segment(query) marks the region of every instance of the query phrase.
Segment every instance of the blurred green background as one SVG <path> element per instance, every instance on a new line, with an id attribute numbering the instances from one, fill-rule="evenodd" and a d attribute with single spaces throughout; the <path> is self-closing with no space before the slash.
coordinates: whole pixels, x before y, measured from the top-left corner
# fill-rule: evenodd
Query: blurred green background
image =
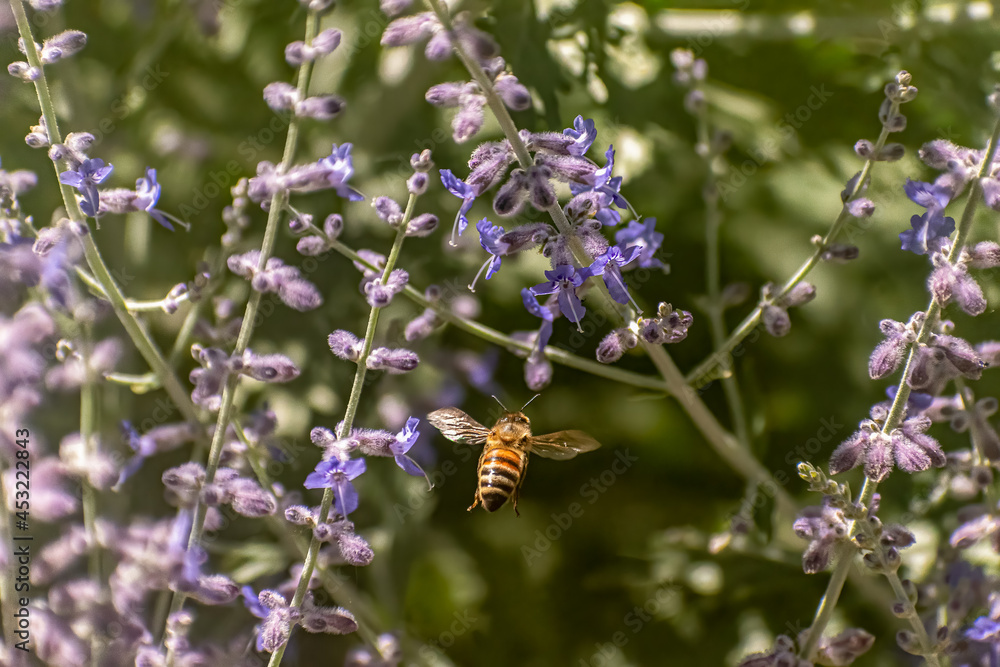
<path id="1" fill-rule="evenodd" d="M 632 3 L 503 1 L 463 3 L 498 40 L 510 67 L 536 98 L 534 109 L 513 115 L 522 129 L 561 131 L 579 114 L 597 121 L 596 160 L 614 142 L 625 194 L 642 215 L 656 217 L 670 274 L 654 276 L 636 291 L 647 312 L 664 300 L 696 314 L 689 339 L 668 349 L 684 371 L 711 352 L 707 321 L 695 306 L 705 288 L 704 163 L 694 151 L 695 123 L 686 112 L 667 57 L 674 47 L 691 47 L 710 64 L 706 93 L 713 125 L 734 135 L 719 182 L 735 186 L 723 203 L 722 283 L 747 283 L 752 297 L 726 314 L 732 327 L 749 311 L 762 284 L 785 279 L 811 253 L 810 236 L 824 233 L 840 209 L 840 191 L 862 163 L 851 151 L 857 139 L 878 137 L 882 87 L 903 68 L 921 93 L 903 108 L 909 127 L 892 138 L 908 147 L 904 160 L 876 165 L 869 194 L 877 206 L 871 225 L 846 240 L 860 246 L 860 258 L 846 265 L 821 265 L 811 275 L 819 296 L 792 314 L 793 330 L 782 340 L 760 335 L 736 362 L 755 453 L 805 505 L 816 502 L 795 475 L 796 452 L 829 421 L 840 427 L 813 458 L 818 465 L 884 395 L 886 382 L 870 382 L 865 368 L 882 318 L 902 320 L 926 306 L 927 259 L 899 251 L 898 235 L 919 210 L 903 194 L 904 179 L 932 180 L 915 149 L 936 137 L 980 148 L 993 122 L 983 100 L 998 77 L 997 24 L 989 3 L 783 2 Z M 672 400 L 558 366 L 551 386 L 527 409 L 536 432 L 581 428 L 605 443 L 602 449 L 564 464 L 538 459 L 531 465 L 516 518 L 511 510 L 466 513 L 474 492 L 476 454 L 454 447 L 425 425 L 421 452 L 440 482 L 430 494 L 386 460 L 374 460 L 358 481 L 362 506 L 352 518 L 377 551 L 371 567 L 343 572 L 371 603 L 375 627 L 406 633 L 406 664 L 524 665 L 733 665 L 746 651 L 766 649 L 775 634 L 807 628 L 828 576 L 802 574 L 799 550 L 773 544 L 769 502 L 753 514 L 758 524 L 740 548 L 709 553 L 708 538 L 725 530 L 748 490 L 742 476 L 723 465 Z M 173 284 L 190 279 L 206 248 L 218 244 L 225 204 L 229 161 L 250 177 L 258 160 L 279 161 L 285 135 L 269 138 L 262 86 L 293 75 L 281 56 L 286 43 L 301 38 L 304 15 L 295 1 L 78 1 L 35 27 L 38 40 L 68 27 L 88 32 L 89 44 L 77 57 L 47 69 L 63 131 L 89 130 L 100 138 L 91 154 L 116 165 L 110 185 L 128 187 L 152 165 L 164 186 L 159 208 L 174 213 L 193 210 L 191 231 L 171 234 L 143 216 L 108 218 L 94 236 L 132 298 L 161 298 Z M 387 20 L 372 1 L 345 0 L 321 25 L 344 30 L 343 46 L 316 69 L 312 90 L 343 95 L 349 106 L 335 122 L 306 124 L 299 157 L 309 161 L 329 153 L 330 143 L 354 143 L 355 185 L 369 197 L 387 193 L 403 201 L 409 154 L 432 147 L 436 164 L 463 177 L 474 141 L 457 147 L 451 140 L 450 117 L 422 99 L 430 84 L 467 79 L 456 60 L 429 64 L 418 49 L 384 50 L 377 42 Z M 339 327 L 362 333 L 367 312 L 351 263 L 331 253 L 310 276 L 326 297 L 320 310 L 299 314 L 279 305 L 257 330 L 252 348 L 287 353 L 304 367 L 298 381 L 246 392 L 246 408 L 267 402 L 278 414 L 280 436 L 294 454 L 279 476 L 293 490 L 320 459 L 307 430 L 340 421 L 354 370 L 328 353 L 325 335 Z M 425 362 L 418 371 L 369 384 L 356 424 L 397 429 L 404 419 L 454 402 L 486 423 L 495 413 L 494 399 L 470 386 L 459 363 L 471 354 L 490 354 L 491 346 L 459 330 L 447 329 L 414 346 Z M 0 79 L 3 167 L 38 171 L 40 184 L 21 201 L 39 224 L 46 224 L 60 200 L 50 162 L 22 140 L 39 115 L 32 87 L 8 77 Z M 877 636 L 875 647 L 857 665 L 901 665 L 883 579 L 863 576 L 848 583 L 832 627 L 862 626 Z M 456 251 L 443 231 L 405 243 L 400 262 L 414 285 L 470 281 L 485 256 L 471 232 Z M 519 289 L 542 281 L 543 258 L 527 252 L 477 289 L 481 321 L 504 331 L 536 327 L 521 305 Z M 123 494 L 102 496 L 101 509 L 115 519 L 170 513 L 158 490 L 161 471 L 187 459 L 186 449 L 151 460 Z M 345 243 L 386 253 L 392 233 L 365 204 L 348 204 L 327 192 L 292 199 L 301 211 L 345 214 Z M 214 564 L 221 569 L 253 559 L 275 540 L 255 522 L 242 521 L 212 545 Z M 143 421 L 162 394 L 139 396 L 113 385 L 105 390 L 103 431 L 111 448 L 124 453 L 116 420 Z M 358 639 L 297 634 L 284 664 L 334 664 Z M 885 521 L 897 517 L 928 492 L 933 476 L 895 474 L 881 487 Z M 50 444 L 76 428 L 77 397 L 53 395 L 35 414 Z M 501 350 L 493 379 L 500 398 L 513 407 L 530 398 L 519 359 Z M 925 567 L 941 532 L 955 526 L 947 503 L 918 521 L 920 539 L 906 562 Z M 193 641 L 229 636 L 250 627 L 250 615 L 235 607 L 204 613 L 220 623 L 196 628 Z M 434 182 L 417 210 L 437 213 L 448 227 L 459 202 Z M 959 333 L 974 342 L 997 335 L 992 307 L 982 318 L 954 315 Z M 398 298 L 380 324 L 381 340 L 393 340 L 417 308 Z M 829 95 L 787 139 L 780 133 L 782 118 L 800 111 L 817 89 Z M 6 5 L 0 7 L 3 61 L 16 60 L 16 36 Z M 169 348 L 183 315 L 151 317 L 160 347 Z M 995 215 L 981 210 L 973 240 L 996 238 Z M 702 395 L 724 424 L 729 412 L 715 384 Z M 296 264 L 293 235 L 281 233 L 276 256 Z M 256 210 L 245 248 L 258 247 L 265 216 Z M 651 375 L 649 359 L 636 352 L 618 364 Z M 934 427 L 946 450 L 964 445 L 964 436 Z M 568 347 L 572 329 L 560 319 L 552 343 Z M 223 292 L 245 299 L 245 282 L 232 279 Z M 984 397 L 998 388 L 989 373 L 976 391 Z M 120 370 L 146 371 L 133 351 Z M 578 351 L 591 359 L 603 330 Z M 122 337 L 118 323 L 109 317 L 101 332 Z M 476 141 L 500 137 L 491 120 Z M 482 200 L 469 219 L 493 214 Z M 636 460 L 613 467 L 623 451 Z M 998 286 L 983 284 L 992 305 Z M 273 571 L 254 586 L 276 583 Z"/>

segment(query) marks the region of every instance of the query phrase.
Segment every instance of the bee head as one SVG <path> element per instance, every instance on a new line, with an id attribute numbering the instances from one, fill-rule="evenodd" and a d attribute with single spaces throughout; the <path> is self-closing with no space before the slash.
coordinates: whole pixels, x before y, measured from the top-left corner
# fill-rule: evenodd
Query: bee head
<path id="1" fill-rule="evenodd" d="M 506 412 L 497 422 L 496 427 L 504 431 L 510 432 L 519 431 L 526 429 L 530 429 L 530 422 L 526 416 L 520 412 Z"/>

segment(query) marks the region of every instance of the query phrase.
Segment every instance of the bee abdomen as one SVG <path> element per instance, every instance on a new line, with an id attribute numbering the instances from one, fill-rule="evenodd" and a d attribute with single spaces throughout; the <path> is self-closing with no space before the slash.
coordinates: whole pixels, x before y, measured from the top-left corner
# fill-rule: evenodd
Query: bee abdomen
<path id="1" fill-rule="evenodd" d="M 481 499 L 486 510 L 492 512 L 500 508 L 515 491 L 520 481 L 522 469 L 522 458 L 518 453 L 510 450 L 497 448 L 487 453 L 480 468 L 480 476 L 479 483 Z"/>

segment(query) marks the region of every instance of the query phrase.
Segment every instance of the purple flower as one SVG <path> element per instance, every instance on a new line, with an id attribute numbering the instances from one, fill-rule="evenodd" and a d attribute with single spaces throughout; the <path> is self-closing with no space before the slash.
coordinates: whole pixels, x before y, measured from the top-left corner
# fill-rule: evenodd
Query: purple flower
<path id="1" fill-rule="evenodd" d="M 614 165 L 614 158 L 615 152 L 612 144 L 605 153 L 607 161 L 605 166 L 595 171 L 592 185 L 582 185 L 571 182 L 570 187 L 572 194 L 577 195 L 587 191 L 595 191 L 607 197 L 609 201 L 620 208 L 629 208 L 629 204 L 620 193 L 622 177 L 612 177 L 611 175 Z"/>
<path id="2" fill-rule="evenodd" d="M 146 167 L 146 178 L 137 179 L 135 183 L 135 191 L 138 196 L 135 201 L 135 205 L 149 214 L 151 218 L 173 232 L 174 227 L 167 218 L 167 214 L 157 209 L 153 208 L 160 199 L 160 184 L 156 182 L 156 170 L 151 167 Z"/>
<path id="3" fill-rule="evenodd" d="M 950 193 L 945 189 L 932 184 L 907 179 L 904 189 L 910 199 L 927 210 L 923 215 L 911 217 L 911 230 L 907 230 L 899 234 L 902 249 L 919 254 L 926 254 L 930 251 L 937 248 L 939 240 L 947 238 L 955 229 L 955 220 L 942 214 L 950 199 Z"/>
<path id="4" fill-rule="evenodd" d="M 612 246 L 602 255 L 598 256 L 590 266 L 580 272 L 585 278 L 593 276 L 602 275 L 610 295 L 618 303 L 625 304 L 632 300 L 621 274 L 621 268 L 633 261 L 641 252 L 641 247 L 635 246 L 625 249 L 623 244 L 616 246 Z"/>
<path id="5" fill-rule="evenodd" d="M 142 438 L 129 421 L 121 421 L 121 428 L 123 436 L 129 446 L 135 454 L 122 468 L 115 489 L 119 487 L 140 468 L 144 460 L 156 452 L 156 442 L 149 438 Z"/>
<path id="6" fill-rule="evenodd" d="M 582 115 L 578 115 L 574 120 L 574 127 L 565 129 L 562 133 L 573 138 L 575 142 L 568 147 L 569 154 L 576 156 L 584 156 L 596 139 L 597 133 L 594 121 L 590 119 L 583 119 Z"/>
<path id="7" fill-rule="evenodd" d="M 664 234 L 655 231 L 656 219 L 651 217 L 644 219 L 641 223 L 635 220 L 630 221 L 627 228 L 615 232 L 615 239 L 618 244 L 628 247 L 637 247 L 641 249 L 638 266 L 645 268 L 659 269 L 664 266 L 662 262 L 654 257 L 664 239 Z"/>
<path id="8" fill-rule="evenodd" d="M 419 418 L 410 417 L 400 432 L 396 434 L 394 442 L 390 444 L 389 448 L 395 459 L 397 465 L 409 475 L 427 477 L 425 473 L 415 461 L 406 454 L 416 442 L 420 434 L 418 428 Z"/>
<path id="9" fill-rule="evenodd" d="M 352 459 L 346 460 L 333 459 L 326 461 L 321 461 L 317 466 L 314 472 L 308 475 L 303 486 L 310 489 L 321 488 L 330 488 L 334 491 L 336 511 L 345 517 L 358 508 L 358 494 L 351 481 L 366 471 L 366 464 L 364 459 Z"/>
<path id="10" fill-rule="evenodd" d="M 830 564 L 835 545 L 846 540 L 848 536 L 848 524 L 842 510 L 834 507 L 829 502 L 829 497 L 824 497 L 824 505 L 805 507 L 792 526 L 798 536 L 811 541 L 803 555 L 803 569 L 806 574 L 814 574 L 823 570 Z"/>
<path id="11" fill-rule="evenodd" d="M 483 271 L 486 270 L 486 279 L 489 280 L 499 270 L 502 260 L 502 255 L 507 253 L 508 245 L 500 240 L 505 234 L 503 227 L 493 225 L 486 217 L 475 225 L 480 234 L 480 244 L 491 256 L 482 266 L 469 287 L 472 292 L 475 285 Z"/>
<path id="12" fill-rule="evenodd" d="M 262 619 L 267 617 L 267 610 L 260 602 L 258 596 L 254 592 L 252 587 L 248 585 L 244 585 L 241 589 L 244 604 L 250 613 L 256 617 Z"/>
<path id="13" fill-rule="evenodd" d="M 537 339 L 539 351 L 543 350 L 550 338 L 553 330 L 554 313 L 547 307 L 539 305 L 532 291 L 525 287 L 521 291 L 523 304 L 529 312 L 542 320 Z"/>
<path id="14" fill-rule="evenodd" d="M 441 169 L 440 176 L 443 184 L 450 193 L 464 200 L 456 216 L 450 244 L 456 246 L 456 238 L 464 232 L 469 222 L 466 216 L 475 201 L 476 195 L 475 189 L 458 178 L 449 169 Z"/>
<path id="15" fill-rule="evenodd" d="M 354 173 L 352 158 L 350 153 L 352 148 L 352 143 L 345 143 L 341 145 L 332 144 L 332 151 L 330 155 L 320 160 L 319 163 L 328 170 L 326 178 L 330 186 L 334 188 L 339 196 L 350 201 L 360 201 L 365 198 L 361 193 L 348 186 L 347 182 Z"/>
<path id="16" fill-rule="evenodd" d="M 264 589 L 259 596 L 259 608 L 251 609 L 252 614 L 257 611 L 266 610 L 263 623 L 259 626 L 256 643 L 257 650 L 272 653 L 285 644 L 289 638 L 293 625 L 297 623 L 301 615 L 299 611 L 291 607 L 283 596 L 272 590 Z"/>
<path id="17" fill-rule="evenodd" d="M 540 295 L 557 294 L 560 310 L 564 316 L 571 321 L 578 324 L 585 313 L 585 309 L 576 293 L 576 289 L 581 286 L 587 276 L 583 275 L 583 272 L 577 272 L 572 265 L 561 265 L 550 271 L 545 271 L 545 275 L 550 281 L 530 287 L 530 292 L 536 296 Z"/>
<path id="18" fill-rule="evenodd" d="M 105 165 L 104 161 L 98 158 L 84 160 L 76 171 L 71 170 L 60 173 L 59 181 L 76 189 L 83 195 L 83 200 L 80 205 L 83 213 L 89 217 L 96 217 L 99 209 L 99 196 L 97 185 L 103 183 L 113 170 L 113 165 L 109 164 Z"/>
<path id="19" fill-rule="evenodd" d="M 864 463 L 865 476 L 877 482 L 883 481 L 892 471 L 894 459 L 897 467 L 910 473 L 926 470 L 932 466 L 941 467 L 945 465 L 946 458 L 936 439 L 924 433 L 932 422 L 927 416 L 916 416 L 905 420 L 900 427 L 887 434 L 882 433 L 878 424 L 872 420 L 861 421 L 859 430 L 838 446 L 831 456 L 829 467 L 831 474 L 838 474 Z"/>
<path id="20" fill-rule="evenodd" d="M 1000 647 L 1000 622 L 988 616 L 977 617 L 968 631 L 965 632 L 966 637 L 974 641 L 988 643 L 992 644 L 996 647 Z M 990 663 L 996 664 L 995 660 Z"/>
<path id="21" fill-rule="evenodd" d="M 942 212 L 950 201 L 951 197 L 951 193 L 946 189 L 934 184 L 912 180 L 908 178 L 904 186 L 904 190 L 910 200 L 922 207 L 928 209 L 928 212 L 936 215 Z"/>

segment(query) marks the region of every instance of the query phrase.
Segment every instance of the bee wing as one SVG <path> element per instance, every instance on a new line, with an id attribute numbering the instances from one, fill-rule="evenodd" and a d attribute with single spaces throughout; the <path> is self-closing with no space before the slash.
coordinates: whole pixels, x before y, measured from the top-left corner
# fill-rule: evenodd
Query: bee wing
<path id="1" fill-rule="evenodd" d="M 478 445 L 485 444 L 489 430 L 466 413 L 458 408 L 451 407 L 437 410 L 427 415 L 428 422 L 439 430 L 445 438 L 461 444 Z"/>
<path id="2" fill-rule="evenodd" d="M 600 447 L 600 442 L 584 432 L 577 430 L 566 430 L 530 438 L 530 451 L 542 457 L 557 460 L 566 460 L 574 457 L 579 453 L 591 451 Z"/>

